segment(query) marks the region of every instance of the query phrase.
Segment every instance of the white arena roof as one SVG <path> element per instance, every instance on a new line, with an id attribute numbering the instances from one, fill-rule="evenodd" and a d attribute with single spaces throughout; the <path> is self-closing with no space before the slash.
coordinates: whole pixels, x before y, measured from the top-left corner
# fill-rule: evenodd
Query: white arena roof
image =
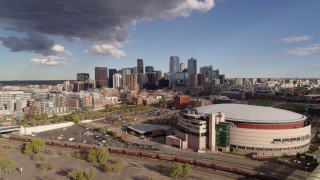
<path id="1" fill-rule="evenodd" d="M 205 106 L 195 108 L 199 114 L 207 114 L 216 113 L 220 112 L 225 114 L 226 120 L 233 121 L 241 122 L 256 123 L 290 123 L 302 121 L 306 120 L 306 116 L 286 110 L 269 107 L 258 106 L 242 104 L 215 104 L 211 105 Z"/>

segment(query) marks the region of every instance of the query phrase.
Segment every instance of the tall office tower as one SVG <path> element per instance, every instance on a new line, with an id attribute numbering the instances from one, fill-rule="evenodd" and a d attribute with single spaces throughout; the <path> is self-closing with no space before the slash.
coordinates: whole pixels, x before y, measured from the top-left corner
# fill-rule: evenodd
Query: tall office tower
<path id="1" fill-rule="evenodd" d="M 144 73 L 143 70 L 143 59 L 137 59 L 137 65 L 138 73 Z"/>
<path id="2" fill-rule="evenodd" d="M 85 81 L 90 79 L 90 77 L 89 73 L 77 73 L 77 80 L 80 81 Z"/>
<path id="3" fill-rule="evenodd" d="M 203 86 L 205 82 L 205 74 L 199 73 L 201 74 L 197 74 L 197 86 Z"/>
<path id="4" fill-rule="evenodd" d="M 219 75 L 220 83 L 222 86 L 224 83 L 225 79 L 225 75 L 221 74 L 223 75 Z"/>
<path id="5" fill-rule="evenodd" d="M 215 70 L 213 70 L 212 73 L 212 77 L 215 78 L 219 78 L 219 69 Z"/>
<path id="6" fill-rule="evenodd" d="M 138 83 L 141 91 L 142 88 L 143 90 L 143 86 L 146 82 L 146 74 L 142 73 L 139 73 L 138 76 Z"/>
<path id="7" fill-rule="evenodd" d="M 145 73 L 149 72 L 153 72 L 154 71 L 154 67 L 152 66 L 146 66 L 145 69 Z"/>
<path id="8" fill-rule="evenodd" d="M 71 89 L 70 81 L 64 81 L 63 84 L 63 90 L 68 92 L 72 90 Z"/>
<path id="9" fill-rule="evenodd" d="M 109 78 L 108 87 L 111 88 L 113 87 L 113 75 L 117 73 L 117 70 L 115 69 L 109 69 Z"/>
<path id="10" fill-rule="evenodd" d="M 197 60 L 193 58 L 192 58 L 188 60 L 188 70 L 189 80 L 188 84 L 189 82 L 189 87 L 196 87 L 197 81 L 196 83 L 197 77 L 196 79 L 197 69 Z"/>
<path id="11" fill-rule="evenodd" d="M 108 68 L 106 67 L 95 67 L 95 74 L 96 86 L 97 88 L 108 87 Z"/>
<path id="12" fill-rule="evenodd" d="M 180 72 L 180 58 L 177 56 L 171 56 L 170 59 L 169 69 L 170 77 L 170 84 L 172 87 L 172 82 L 173 82 L 175 78 L 175 74 L 176 72 Z"/>
<path id="13" fill-rule="evenodd" d="M 131 68 L 132 75 L 133 74 L 138 74 L 138 67 L 135 67 Z"/>
<path id="14" fill-rule="evenodd" d="M 170 78 L 170 73 L 164 73 L 164 78 L 165 80 L 169 80 Z"/>
<path id="15" fill-rule="evenodd" d="M 122 80 L 122 86 L 126 88 L 126 83 L 127 85 L 126 80 L 126 76 L 127 74 L 131 74 L 131 68 L 124 68 L 121 70 Z"/>
<path id="16" fill-rule="evenodd" d="M 111 86 L 115 89 L 119 87 L 122 87 L 122 75 L 119 73 L 117 73 L 113 75 L 113 86 Z"/>
<path id="17" fill-rule="evenodd" d="M 213 78 L 213 68 L 211 64 L 210 66 L 206 66 L 200 67 L 200 73 L 205 75 L 204 78 L 205 78 L 204 81 L 206 83 L 212 84 Z"/>
<path id="18" fill-rule="evenodd" d="M 156 80 L 155 85 L 158 86 L 158 82 L 161 78 L 162 80 L 162 71 L 158 70 L 154 71 L 156 73 L 155 76 L 155 82 Z"/>
<path id="19" fill-rule="evenodd" d="M 135 91 L 139 91 L 138 87 L 137 78 L 137 74 L 126 74 L 126 87 L 130 90 Z"/>
<path id="20" fill-rule="evenodd" d="M 180 63 L 180 72 L 181 72 L 185 69 L 185 65 L 182 63 Z"/>
<path id="21" fill-rule="evenodd" d="M 156 85 L 156 72 L 148 72 L 147 74 L 146 72 L 146 77 L 147 75 L 146 80 L 147 84 L 152 85 Z"/>

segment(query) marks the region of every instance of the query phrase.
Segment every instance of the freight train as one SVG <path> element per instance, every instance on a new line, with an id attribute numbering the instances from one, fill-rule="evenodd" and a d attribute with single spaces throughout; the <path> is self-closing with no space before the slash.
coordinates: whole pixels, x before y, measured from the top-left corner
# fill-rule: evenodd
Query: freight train
<path id="1" fill-rule="evenodd" d="M 145 158 L 150 158 L 168 161 L 177 162 L 185 164 L 187 163 L 191 165 L 208 168 L 221 171 L 232 173 L 244 176 L 249 178 L 253 178 L 265 180 L 278 180 L 279 178 L 271 176 L 266 174 L 262 174 L 258 172 L 251 172 L 243 170 L 236 168 L 234 168 L 222 166 L 212 162 L 208 162 L 190 159 L 186 159 L 181 157 L 175 156 L 165 155 L 158 153 L 148 153 L 140 151 L 131 151 L 122 149 L 118 149 L 108 148 L 109 153 L 121 154 L 140 157 Z M 80 144 L 65 142 L 53 141 L 45 140 L 45 145 L 60 147 L 76 149 L 83 150 L 88 150 L 97 149 L 101 147 Z M 28 142 L 32 140 L 32 138 L 26 137 L 14 136 L 10 136 L 8 137 L 4 137 L 6 138 L 17 141 L 24 142 Z"/>

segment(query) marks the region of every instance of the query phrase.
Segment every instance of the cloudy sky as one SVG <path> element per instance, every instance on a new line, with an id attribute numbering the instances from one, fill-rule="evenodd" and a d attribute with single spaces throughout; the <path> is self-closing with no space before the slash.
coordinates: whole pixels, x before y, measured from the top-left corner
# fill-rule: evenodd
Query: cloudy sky
<path id="1" fill-rule="evenodd" d="M 303 77 L 320 78 L 320 25 L 319 21 L 320 13 L 320 0 L 271 0 L 267 1 L 261 0 L 200 0 L 87 0 L 30 0 L 26 1 L 16 0 L 0 0 L 0 64 L 1 80 L 31 80 L 60 79 L 75 79 L 78 72 L 89 72 L 94 79 L 94 67 L 98 66 L 118 69 L 136 66 L 136 59 L 140 58 L 144 59 L 144 65 L 150 65 L 167 73 L 169 69 L 169 57 L 173 55 L 180 56 L 180 61 L 186 63 L 189 58 L 193 57 L 198 60 L 198 67 L 212 65 L 228 77 Z"/>

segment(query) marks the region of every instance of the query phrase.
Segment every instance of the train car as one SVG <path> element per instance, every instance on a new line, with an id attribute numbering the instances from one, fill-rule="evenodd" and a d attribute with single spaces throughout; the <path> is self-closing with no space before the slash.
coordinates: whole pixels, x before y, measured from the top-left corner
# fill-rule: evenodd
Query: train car
<path id="1" fill-rule="evenodd" d="M 125 150 L 124 153 L 128 155 L 139 156 L 141 155 L 141 152 L 137 152 L 129 151 Z"/>
<path id="2" fill-rule="evenodd" d="M 10 138 L 8 139 L 18 141 L 20 140 L 20 137 L 14 136 L 10 136 Z"/>
<path id="3" fill-rule="evenodd" d="M 52 146 L 63 147 L 66 145 L 60 142 L 52 142 Z"/>
<path id="4" fill-rule="evenodd" d="M 125 150 L 115 149 L 113 149 L 109 148 L 109 152 L 111 153 L 124 154 L 125 152 Z"/>
<path id="5" fill-rule="evenodd" d="M 21 137 L 20 136 L 19 141 L 24 142 L 28 142 L 32 140 L 29 138 L 25 138 Z"/>
<path id="6" fill-rule="evenodd" d="M 65 146 L 65 147 L 69 148 L 78 149 L 79 147 L 79 145 L 75 144 L 70 144 L 66 143 Z"/>
<path id="7" fill-rule="evenodd" d="M 154 154 L 141 152 L 141 156 L 143 157 L 152 158 L 158 158 L 158 154 Z"/>
<path id="8" fill-rule="evenodd" d="M 214 164 L 212 163 L 205 162 L 196 160 L 195 161 L 194 159 L 193 164 L 201 167 L 212 168 Z"/>
<path id="9" fill-rule="evenodd" d="M 95 148 L 91 146 L 87 146 L 81 145 L 78 147 L 82 150 L 91 150 Z"/>
<path id="10" fill-rule="evenodd" d="M 233 168 L 223 167 L 225 166 L 214 165 L 214 169 L 227 172 L 234 173 Z"/>
<path id="11" fill-rule="evenodd" d="M 167 156 L 161 155 L 159 153 L 158 158 L 161 160 L 174 161 L 175 157 L 171 156 Z"/>
<path id="12" fill-rule="evenodd" d="M 189 163 L 187 164 L 192 165 L 194 160 L 181 158 L 179 157 L 175 157 L 174 161 L 175 159 L 175 161 L 181 163 L 186 164 Z"/>
<path id="13" fill-rule="evenodd" d="M 52 143 L 51 141 L 50 141 L 45 141 L 45 145 L 50 145 L 51 147 Z"/>

